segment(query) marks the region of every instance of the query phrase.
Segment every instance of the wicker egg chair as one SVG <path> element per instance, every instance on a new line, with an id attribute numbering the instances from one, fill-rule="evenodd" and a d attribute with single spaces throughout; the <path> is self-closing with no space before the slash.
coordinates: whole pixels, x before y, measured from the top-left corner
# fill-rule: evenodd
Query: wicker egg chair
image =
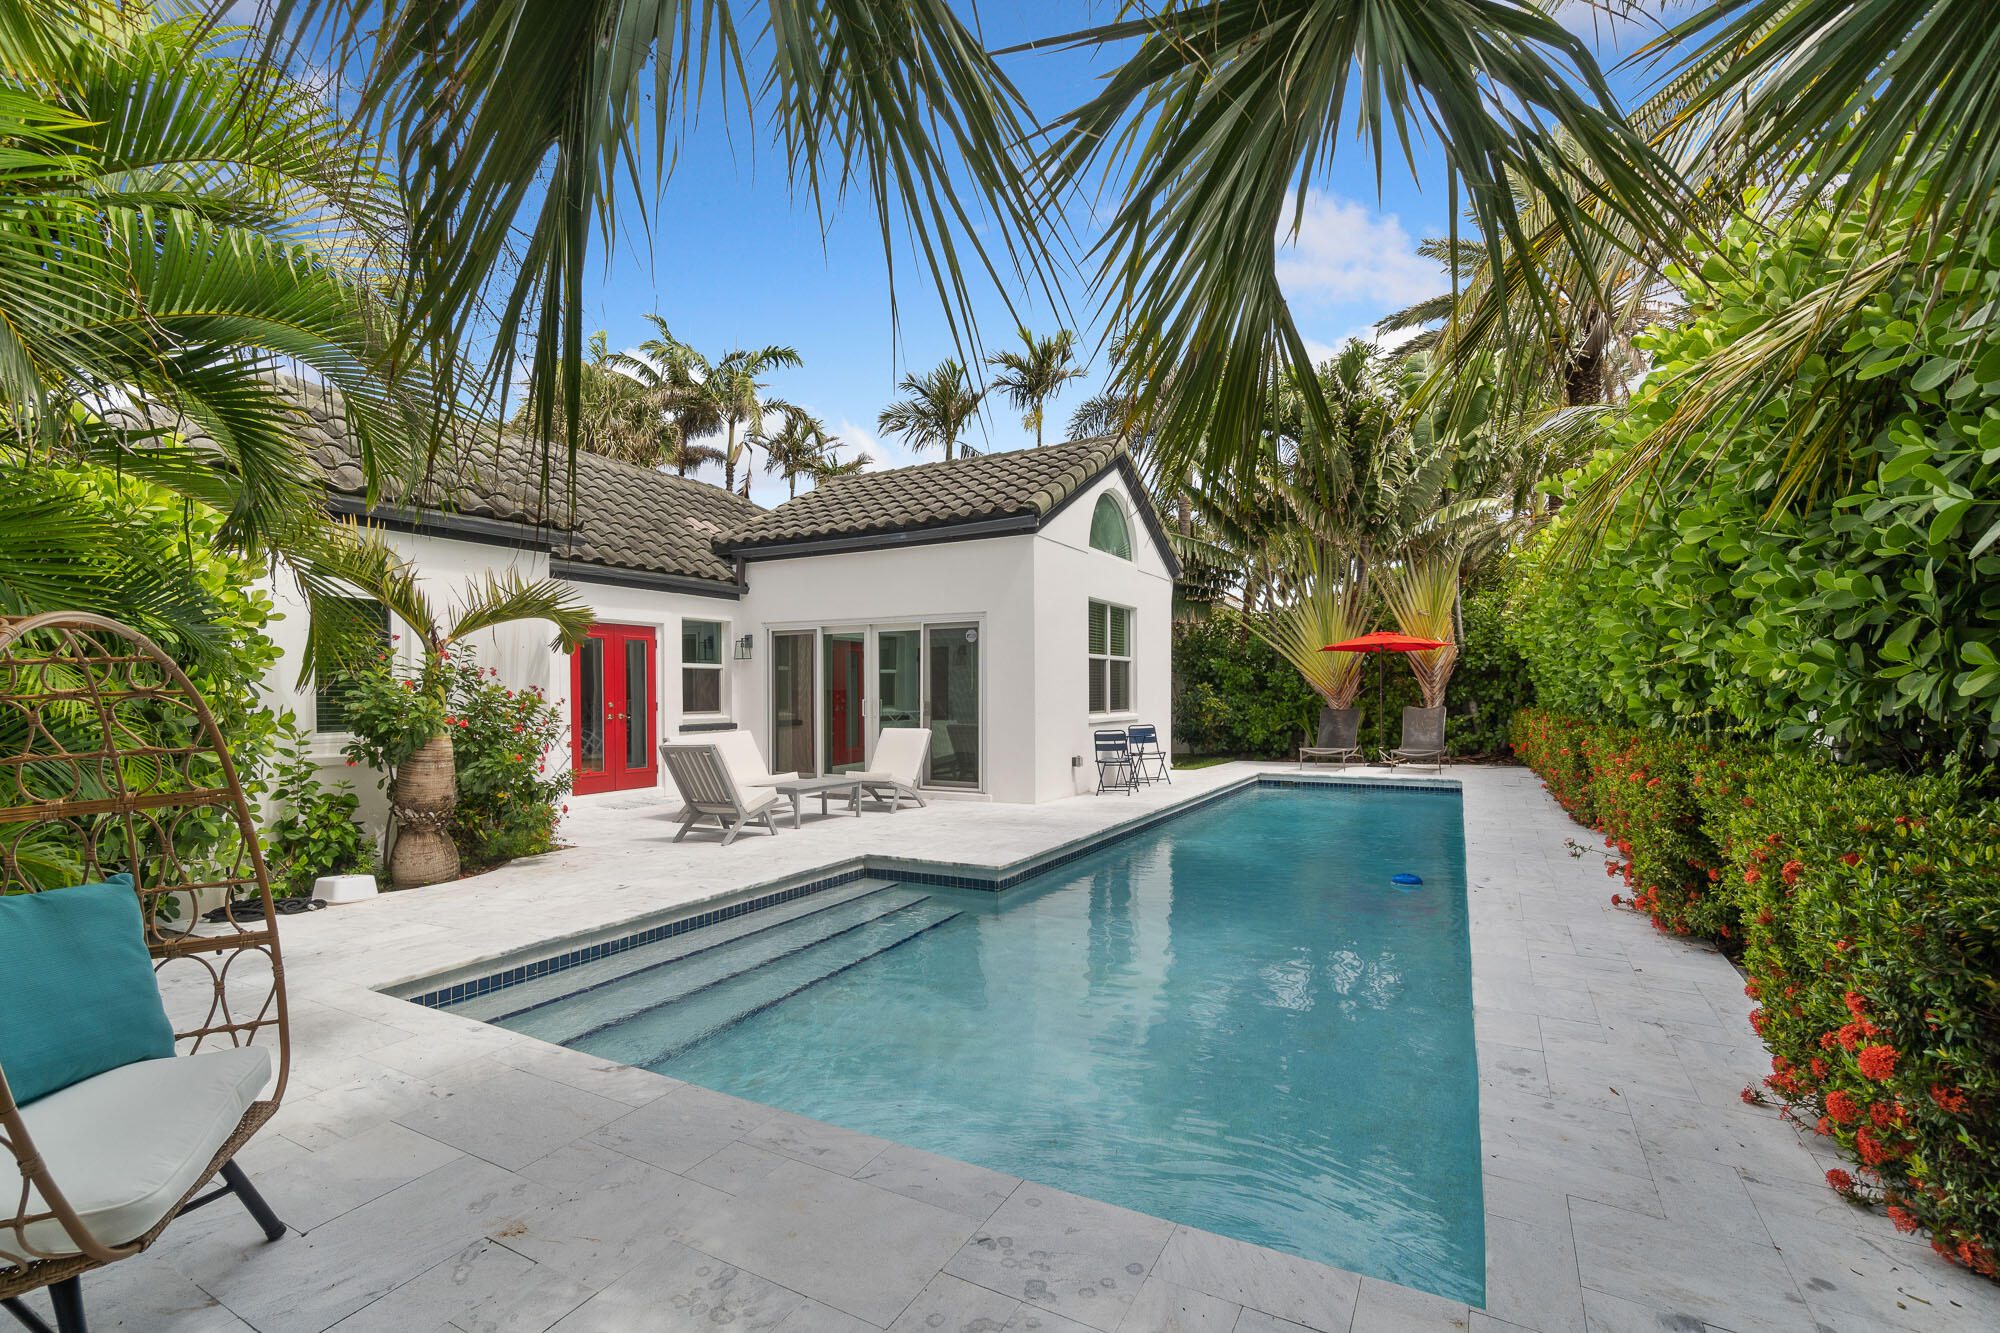
<path id="1" fill-rule="evenodd" d="M 286 1007 L 276 919 L 252 816 L 225 742 L 207 705 L 181 669 L 146 637 L 114 621 L 81 612 L 0 619 L 0 894 L 26 893 L 132 873 L 150 954 L 174 1035 L 175 1058 L 142 1061 L 97 1077 L 137 1070 L 157 1081 L 229 1064 L 237 1085 L 203 1135 L 186 1135 L 174 1170 L 152 1177 L 156 1192 L 136 1210 L 93 1212 L 84 1176 L 116 1171 L 126 1141 L 145 1143 L 161 1159 L 161 1122 L 143 1113 L 116 1131 L 77 1145 L 75 1123 L 52 1125 L 44 1112 L 41 1146 L 35 1140 L 36 1103 L 17 1106 L 0 1067 L 0 1148 L 10 1152 L 21 1182 L 10 1192 L 0 1168 L 0 1303 L 29 1329 L 47 1333 L 47 1325 L 19 1297 L 47 1286 L 60 1333 L 86 1333 L 79 1275 L 145 1250 L 179 1213 L 234 1193 L 272 1241 L 285 1229 L 231 1158 L 278 1107 L 289 1067 Z M 93 1235 L 86 1215 L 114 1228 L 118 1216 L 151 1221 L 140 1234 Z M 205 922 L 196 904 L 242 902 L 221 923 Z M 67 1087 L 37 1100 L 44 1105 L 71 1095 Z M 8 1003 L 7 980 L 0 977 L 0 1006 Z M 228 1119 L 248 1102 L 232 1131 Z"/>

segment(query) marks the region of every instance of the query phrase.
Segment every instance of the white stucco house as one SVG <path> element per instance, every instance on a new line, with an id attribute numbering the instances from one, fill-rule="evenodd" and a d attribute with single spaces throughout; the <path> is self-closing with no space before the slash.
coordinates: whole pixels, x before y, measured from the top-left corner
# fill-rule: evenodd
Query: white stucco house
<path id="1" fill-rule="evenodd" d="M 539 686 L 569 718 L 567 754 L 579 795 L 668 785 L 657 751 L 658 741 L 736 727 L 751 731 L 774 769 L 823 774 L 866 766 L 882 726 L 927 726 L 933 734 L 925 786 L 939 797 L 1033 803 L 1093 790 L 1092 730 L 1149 721 L 1170 737 L 1170 618 L 1176 563 L 1129 455 L 1112 441 L 1086 441 L 841 477 L 768 511 L 716 486 L 584 454 L 577 462 L 573 510 L 559 475 L 544 498 L 534 449 L 513 436 L 459 461 L 448 484 L 369 505 L 339 415 L 313 406 L 306 442 L 326 476 L 332 508 L 378 525 L 442 604 L 489 568 L 566 580 L 599 621 L 583 649 L 563 654 L 539 622 L 505 627 L 474 640 L 479 659 L 515 686 Z M 296 588 L 272 588 L 285 618 L 272 628 L 290 660 L 267 684 L 274 705 L 292 710 L 329 768 L 342 766 L 339 701 L 293 679 L 307 624 Z M 363 781 L 364 813 L 380 819 L 380 797 Z"/>

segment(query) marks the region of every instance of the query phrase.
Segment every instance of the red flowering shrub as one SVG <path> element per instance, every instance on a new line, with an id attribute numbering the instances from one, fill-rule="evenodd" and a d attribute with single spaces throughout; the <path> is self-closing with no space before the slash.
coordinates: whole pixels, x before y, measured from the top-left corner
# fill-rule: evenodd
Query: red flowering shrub
<path id="1" fill-rule="evenodd" d="M 1911 777 L 1840 766 L 1818 757 L 1772 755 L 1730 745 L 1709 746 L 1530 711 L 1516 714 L 1516 749 L 1576 818 L 1596 828 L 1618 848 L 1636 905 L 1665 930 L 1707 935 L 1742 955 L 1754 1028 L 1773 1055 L 1772 1074 L 1743 1095 L 1747 1103 L 1781 1100 L 1783 1113 L 1827 1136 L 1855 1165 L 1829 1173 L 1829 1185 L 1852 1199 L 1880 1202 L 1900 1229 L 1928 1229 L 1938 1254 L 1992 1277 L 2000 1242 L 2000 963 L 2000 802 L 1956 771 Z"/>

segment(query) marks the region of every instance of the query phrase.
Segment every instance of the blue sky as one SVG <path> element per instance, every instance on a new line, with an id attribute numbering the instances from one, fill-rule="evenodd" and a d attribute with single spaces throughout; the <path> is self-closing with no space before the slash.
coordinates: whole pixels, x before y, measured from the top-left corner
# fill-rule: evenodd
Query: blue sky
<path id="1" fill-rule="evenodd" d="M 872 209 L 855 199 L 823 231 L 812 209 L 789 193 L 781 156 L 765 141 L 711 116 L 682 144 L 676 169 L 646 232 L 627 219 L 588 299 L 586 330 L 604 329 L 613 348 L 630 348 L 651 333 L 644 315 L 659 312 L 682 340 L 713 356 L 738 345 L 791 344 L 804 358 L 803 368 L 773 374 L 770 390 L 820 416 L 850 446 L 866 449 L 883 466 L 918 460 L 895 442 L 879 438 L 873 422 L 903 373 L 926 370 L 955 351 L 949 328 L 924 274 L 907 261 L 897 266 L 900 329 L 892 319 L 886 271 Z M 1418 239 L 1445 230 L 1443 178 L 1435 155 L 1418 155 L 1423 190 L 1392 159 L 1378 197 L 1371 161 L 1355 145 L 1310 200 L 1298 245 L 1285 258 L 1281 277 L 1305 337 L 1325 349 L 1360 333 L 1384 313 L 1439 290 L 1443 278 L 1413 251 Z M 1050 118 L 1087 98 L 1112 57 L 1057 51 L 1009 57 L 1006 66 L 1037 114 Z M 1098 312 L 1081 274 L 1064 276 L 1071 314 L 1062 319 L 1031 294 L 1013 293 L 1031 328 L 1043 333 L 1065 322 L 1079 330 L 1094 367 L 1050 408 L 1048 439 L 1061 439 L 1070 409 L 1095 390 L 1101 377 Z M 979 8 L 988 45 L 997 48 L 1115 18 L 1115 4 L 1020 0 Z M 1032 444 L 1017 415 L 995 394 L 972 440 L 984 452 Z M 989 349 L 1014 341 L 1001 294 L 988 288 L 978 301 L 981 335 Z M 1593 39 L 1604 54 L 1637 46 L 1650 30 L 1627 25 L 1605 32 Z M 767 505 L 784 499 L 783 481 L 759 472 L 752 494 Z M 1564 16 L 1574 31 L 1592 33 L 1593 12 L 1577 6 Z M 1622 76 L 1620 89 L 1637 91 L 1640 80 Z"/>

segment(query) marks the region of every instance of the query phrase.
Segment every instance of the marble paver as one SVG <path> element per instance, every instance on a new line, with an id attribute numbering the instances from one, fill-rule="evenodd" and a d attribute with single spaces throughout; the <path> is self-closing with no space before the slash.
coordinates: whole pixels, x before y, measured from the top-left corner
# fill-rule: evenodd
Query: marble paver
<path id="1" fill-rule="evenodd" d="M 672 844 L 673 814 L 658 793 L 577 799 L 563 834 L 573 847 L 469 881 L 283 920 L 295 1039 L 292 1078 L 281 1113 L 241 1158 L 296 1233 L 271 1246 L 226 1202 L 178 1221 L 150 1252 L 85 1278 L 93 1327 L 164 1333 L 524 1333 L 707 1329 L 919 1333 L 1362 1333 L 1466 1329 L 1473 1333 L 1753 1333 L 1784 1331 L 1951 1333 L 2000 1327 L 2000 1288 L 1939 1262 L 1924 1245 L 1832 1196 L 1811 1141 L 1736 1095 L 1767 1068 L 1735 970 L 1712 950 L 1662 937 L 1635 915 L 1612 908 L 1598 856 L 1572 857 L 1565 839 L 1588 843 L 1523 769 L 1447 769 L 1464 788 L 1487 1251 L 1487 1306 L 1481 1310 L 1114 1207 L 408 1004 L 379 989 L 873 854 L 986 866 L 1006 865 L 1253 774 L 1241 763 L 1177 775 L 1174 787 L 1028 808 L 958 801 L 739 841 Z"/>

